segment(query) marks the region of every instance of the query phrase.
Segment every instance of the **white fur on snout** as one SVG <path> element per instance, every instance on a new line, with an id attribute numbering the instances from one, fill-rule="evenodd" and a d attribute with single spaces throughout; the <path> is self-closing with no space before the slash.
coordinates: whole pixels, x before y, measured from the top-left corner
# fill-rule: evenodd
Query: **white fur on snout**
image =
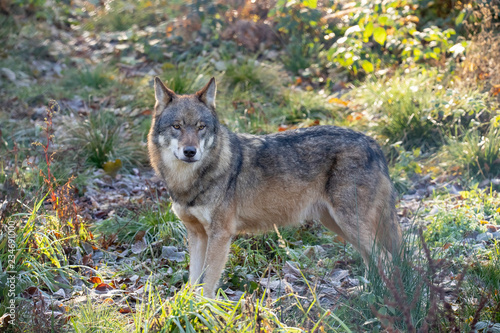
<path id="1" fill-rule="evenodd" d="M 187 163 L 178 159 L 176 155 L 179 150 L 178 143 L 178 139 L 171 139 L 170 143 L 168 147 L 162 147 L 161 152 L 161 157 L 166 167 L 175 175 L 176 179 L 180 182 L 187 182 L 192 179 L 196 177 L 196 173 L 199 163 Z"/>
<path id="2" fill-rule="evenodd" d="M 178 140 L 175 140 L 175 146 L 171 144 L 173 150 L 178 158 L 182 160 L 182 159 L 186 158 L 184 154 L 184 148 L 186 147 L 180 146 L 178 144 Z M 203 151 L 202 149 L 204 140 L 203 139 L 200 143 L 200 147 L 195 147 L 196 149 L 196 154 L 190 159 L 193 161 L 198 161 L 201 159 Z"/>

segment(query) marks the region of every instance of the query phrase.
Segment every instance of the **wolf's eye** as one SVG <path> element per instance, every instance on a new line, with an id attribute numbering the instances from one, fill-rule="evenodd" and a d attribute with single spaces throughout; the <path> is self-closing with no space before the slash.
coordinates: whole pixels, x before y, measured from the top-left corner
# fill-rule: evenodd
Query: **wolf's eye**
<path id="1" fill-rule="evenodd" d="M 199 125 L 198 128 L 198 130 L 202 130 L 207 126 L 203 125 Z"/>
<path id="2" fill-rule="evenodd" d="M 180 125 L 172 125 L 173 128 L 177 130 L 181 129 L 180 128 Z"/>

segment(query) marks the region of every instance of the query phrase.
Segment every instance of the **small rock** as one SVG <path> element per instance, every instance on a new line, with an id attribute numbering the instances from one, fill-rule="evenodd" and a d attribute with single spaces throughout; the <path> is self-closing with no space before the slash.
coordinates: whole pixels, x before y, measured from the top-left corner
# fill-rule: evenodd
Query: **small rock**
<path id="1" fill-rule="evenodd" d="M 436 214 L 441 210 L 437 207 L 433 207 L 429 212 L 428 214 L 427 212 L 427 216 L 437 215 Z"/>
<path id="2" fill-rule="evenodd" d="M 420 195 L 416 194 L 406 194 L 408 195 L 403 195 L 403 200 L 407 201 L 414 200 L 419 200 L 423 198 Z"/>
<path id="3" fill-rule="evenodd" d="M 485 226 L 488 230 L 488 232 L 495 233 L 497 231 L 497 227 L 494 225 L 490 224 L 486 224 Z"/>
<path id="4" fill-rule="evenodd" d="M 349 276 L 349 272 L 348 270 L 336 269 L 332 274 L 331 276 L 332 280 L 336 281 L 340 281 Z M 359 285 L 359 282 L 358 283 Z"/>
<path id="5" fill-rule="evenodd" d="M 16 82 L 16 75 L 13 71 L 8 68 L 2 67 L 4 68 L 0 68 L 0 74 L 5 77 L 10 81 L 14 83 Z"/>
<path id="6" fill-rule="evenodd" d="M 164 258 L 172 261 L 181 262 L 185 260 L 185 253 L 186 252 L 182 251 L 179 252 L 175 246 L 164 246 L 163 245 L 162 250 L 161 258 Z"/>
<path id="7" fill-rule="evenodd" d="M 426 189 L 418 189 L 416 193 L 416 194 L 421 197 L 425 197 L 429 194 L 428 193 Z"/>
<path id="8" fill-rule="evenodd" d="M 477 235 L 476 240 L 477 242 L 484 241 L 488 240 L 493 238 L 493 236 L 491 232 L 488 232 L 484 233 Z"/>
<path id="9" fill-rule="evenodd" d="M 66 308 L 62 302 L 60 301 L 55 300 L 49 305 L 49 309 L 57 312 L 64 313 L 66 312 Z"/>
<path id="10" fill-rule="evenodd" d="M 93 249 L 92 245 L 86 242 L 82 242 L 82 246 L 86 253 L 89 254 L 93 254 Z"/>
<path id="11" fill-rule="evenodd" d="M 94 252 L 93 256 L 93 260 L 97 261 L 98 260 L 103 258 L 104 256 L 102 251 L 97 251 L 95 252 Z"/>
<path id="12" fill-rule="evenodd" d="M 316 257 L 320 257 L 324 255 L 325 254 L 325 250 L 320 246 L 318 245 L 314 245 L 316 246 L 311 246 L 306 248 L 303 253 L 303 255 L 312 260 L 312 259 Z"/>
<path id="13" fill-rule="evenodd" d="M 466 238 L 462 240 L 462 245 L 471 244 L 476 242 L 475 239 L 471 238 Z"/>
<path id="14" fill-rule="evenodd" d="M 431 185 L 427 187 L 427 191 L 428 195 L 432 195 L 435 190 L 436 190 L 436 186 L 432 185 Z"/>
<path id="15" fill-rule="evenodd" d="M 495 239 L 500 239 L 500 231 L 495 231 L 497 232 L 492 233 L 492 237 Z"/>
<path id="16" fill-rule="evenodd" d="M 477 250 L 478 249 L 483 249 L 483 250 L 485 249 L 485 245 L 482 243 L 477 244 L 473 245 L 473 248 Z"/>
<path id="17" fill-rule="evenodd" d="M 53 293 L 53 296 L 58 298 L 62 298 L 62 299 L 66 298 L 66 295 L 64 289 L 63 290 L 62 288 L 57 291 Z"/>

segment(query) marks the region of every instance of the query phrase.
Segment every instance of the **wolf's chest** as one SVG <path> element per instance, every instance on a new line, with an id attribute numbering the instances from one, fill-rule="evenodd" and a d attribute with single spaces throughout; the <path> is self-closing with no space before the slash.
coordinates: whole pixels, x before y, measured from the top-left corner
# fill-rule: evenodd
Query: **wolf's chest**
<path id="1" fill-rule="evenodd" d="M 208 205 L 202 205 L 186 208 L 186 207 L 176 203 L 173 203 L 172 208 L 175 213 L 184 223 L 194 224 L 201 223 L 206 230 L 209 227 L 212 221 L 213 209 Z"/>

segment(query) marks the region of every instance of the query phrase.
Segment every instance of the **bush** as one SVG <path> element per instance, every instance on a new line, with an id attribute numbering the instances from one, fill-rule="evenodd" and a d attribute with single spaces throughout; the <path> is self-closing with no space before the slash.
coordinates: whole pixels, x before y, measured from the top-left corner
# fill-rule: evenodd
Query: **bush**
<path id="1" fill-rule="evenodd" d="M 70 142 L 77 147 L 79 147 L 78 153 L 85 155 L 85 159 L 87 163 L 101 169 L 106 162 L 115 161 L 125 167 L 131 167 L 145 163 L 147 157 L 144 148 L 139 145 L 139 143 L 129 139 L 134 135 L 130 129 L 126 121 L 118 117 L 110 111 L 101 110 L 90 114 L 88 118 L 80 122 L 70 134 L 71 135 Z"/>

